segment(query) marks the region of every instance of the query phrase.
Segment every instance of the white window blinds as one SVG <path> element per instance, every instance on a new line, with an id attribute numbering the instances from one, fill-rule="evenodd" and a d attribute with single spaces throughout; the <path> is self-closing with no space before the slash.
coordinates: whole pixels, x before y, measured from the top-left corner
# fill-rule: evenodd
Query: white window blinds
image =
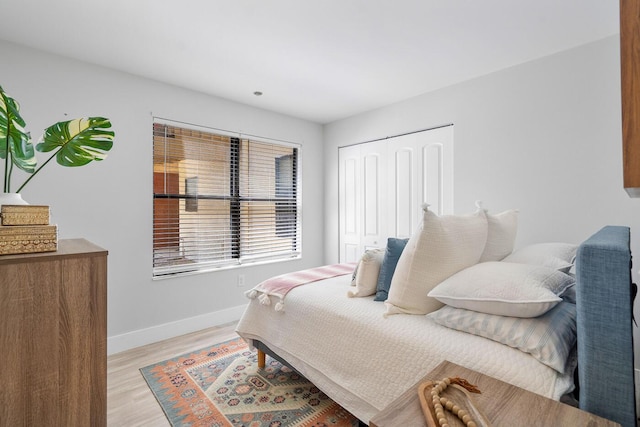
<path id="1" fill-rule="evenodd" d="M 287 259 L 300 255 L 300 212 L 298 179 L 299 173 L 299 148 L 291 144 L 268 142 L 201 129 L 197 130 L 157 121 L 153 128 L 154 162 L 153 276 L 207 270 L 218 267 L 270 260 Z"/>

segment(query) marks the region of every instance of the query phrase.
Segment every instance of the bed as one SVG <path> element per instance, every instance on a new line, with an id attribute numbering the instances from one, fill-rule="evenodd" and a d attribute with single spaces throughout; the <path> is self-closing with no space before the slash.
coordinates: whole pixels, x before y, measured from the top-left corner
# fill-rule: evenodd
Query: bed
<path id="1" fill-rule="evenodd" d="M 370 298 L 347 298 L 346 293 L 351 284 L 352 274 L 343 274 L 297 287 L 286 294 L 286 309 L 277 311 L 271 306 L 252 300 L 237 327 L 237 331 L 249 344 L 300 372 L 330 397 L 365 423 L 428 372 L 445 359 L 553 399 L 559 399 L 573 391 L 578 399 L 580 408 L 627 426 L 636 426 L 632 325 L 633 286 L 631 280 L 630 230 L 626 227 L 607 226 L 579 245 L 575 258 L 575 299 L 563 303 L 575 303 L 576 344 L 560 366 L 553 367 L 528 353 L 490 339 L 447 327 L 435 321 L 432 315 L 385 315 L 385 305 Z"/>

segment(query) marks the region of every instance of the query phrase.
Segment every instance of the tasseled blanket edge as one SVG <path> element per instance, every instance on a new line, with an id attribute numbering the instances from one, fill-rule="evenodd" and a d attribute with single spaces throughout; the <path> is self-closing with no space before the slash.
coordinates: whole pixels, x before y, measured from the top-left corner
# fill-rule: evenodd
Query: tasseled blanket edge
<path id="1" fill-rule="evenodd" d="M 270 295 L 263 291 L 255 289 L 251 289 L 244 294 L 250 299 L 257 299 L 261 305 L 268 306 L 272 305 L 271 297 L 279 298 L 279 300 L 274 306 L 274 310 L 278 312 L 284 312 L 284 302 L 282 296 L 274 295 Z"/>

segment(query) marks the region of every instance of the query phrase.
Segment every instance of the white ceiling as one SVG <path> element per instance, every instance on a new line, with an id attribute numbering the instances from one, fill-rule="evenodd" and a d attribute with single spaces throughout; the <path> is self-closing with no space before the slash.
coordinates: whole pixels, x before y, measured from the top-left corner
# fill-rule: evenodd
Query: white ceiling
<path id="1" fill-rule="evenodd" d="M 0 39 L 36 48 L 320 123 L 326 123 L 386 105 L 446 86 L 619 33 L 618 1 L 608 0 L 197 0 L 0 0 Z M 253 95 L 254 91 L 265 92 L 260 98 Z"/>

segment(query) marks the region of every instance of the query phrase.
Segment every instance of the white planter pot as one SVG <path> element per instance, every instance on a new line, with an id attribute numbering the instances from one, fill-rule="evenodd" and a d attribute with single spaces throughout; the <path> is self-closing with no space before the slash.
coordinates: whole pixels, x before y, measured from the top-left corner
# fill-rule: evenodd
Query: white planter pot
<path id="1" fill-rule="evenodd" d="M 28 203 L 22 199 L 22 197 L 20 193 L 0 193 L 0 206 L 5 205 L 28 205 Z"/>

